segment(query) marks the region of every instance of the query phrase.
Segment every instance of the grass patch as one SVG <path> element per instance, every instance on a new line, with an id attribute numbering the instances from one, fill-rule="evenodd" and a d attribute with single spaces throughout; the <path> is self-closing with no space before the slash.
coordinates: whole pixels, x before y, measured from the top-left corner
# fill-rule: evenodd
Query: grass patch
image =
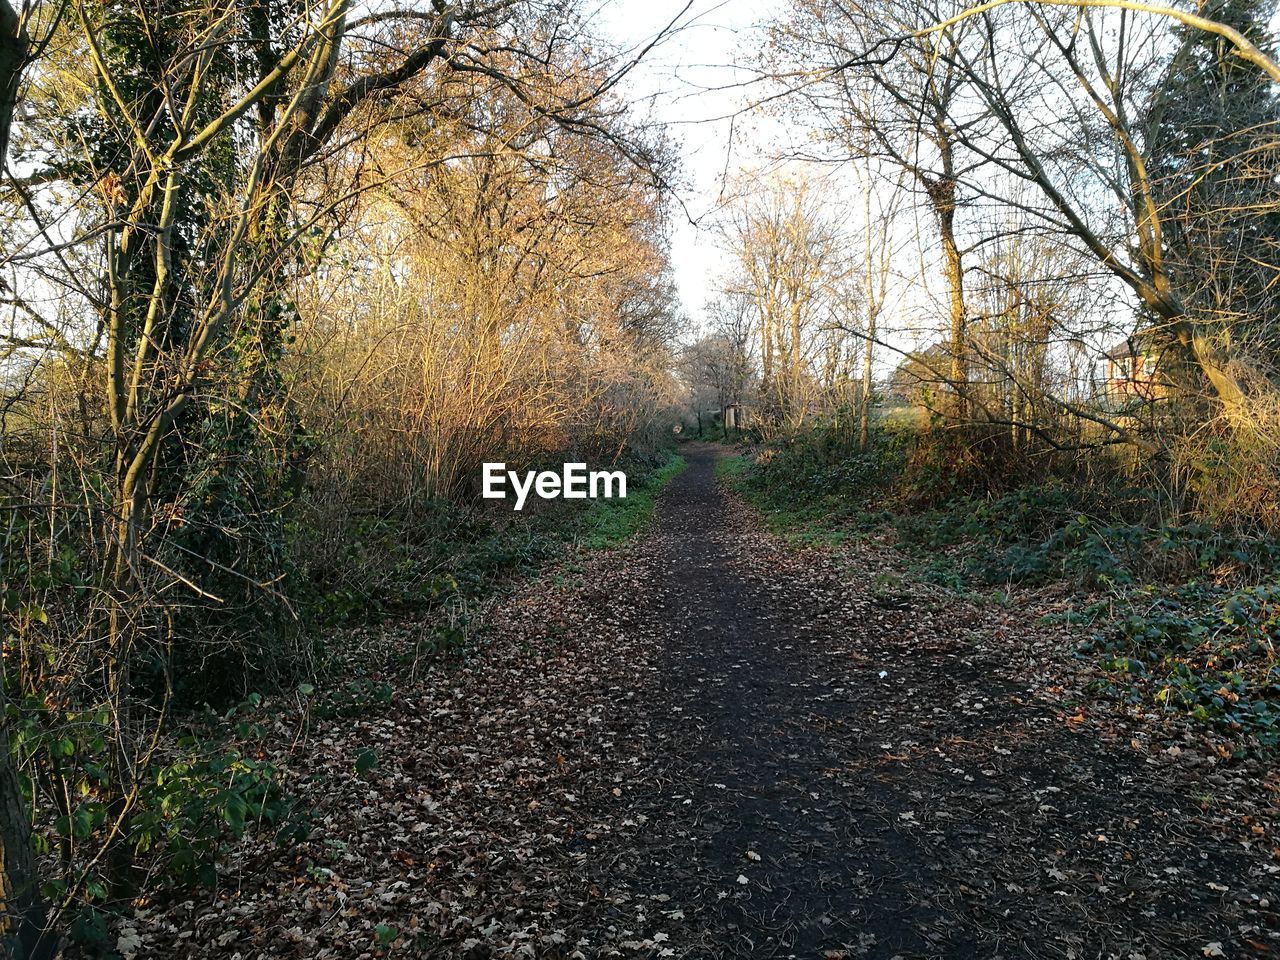
<path id="1" fill-rule="evenodd" d="M 672 454 L 662 465 L 639 475 L 628 474 L 628 494 L 626 498 L 594 501 L 580 522 L 581 529 L 577 536 L 578 541 L 587 549 L 596 550 L 616 545 L 636 535 L 651 519 L 658 494 L 688 466 L 683 457 Z"/>
<path id="2" fill-rule="evenodd" d="M 1081 650 L 1098 656 L 1112 678 L 1097 684 L 1102 691 L 1167 712 L 1184 712 L 1231 735 L 1245 735 L 1263 747 L 1280 747 L 1280 663 L 1275 652 L 1280 639 L 1280 583 L 1233 589 L 1202 583 L 1188 583 L 1168 590 L 1149 585 L 1135 589 L 1123 606 L 1121 616 L 1103 626 Z"/>
<path id="3" fill-rule="evenodd" d="M 814 462 L 791 463 L 787 452 L 773 455 L 746 454 L 721 458 L 716 465 L 716 477 L 725 487 L 744 499 L 760 513 L 770 531 L 794 542 L 834 546 L 877 529 L 892 515 L 877 507 L 870 497 L 875 479 L 887 467 L 882 452 L 875 451 L 836 463 L 823 464 Z"/>

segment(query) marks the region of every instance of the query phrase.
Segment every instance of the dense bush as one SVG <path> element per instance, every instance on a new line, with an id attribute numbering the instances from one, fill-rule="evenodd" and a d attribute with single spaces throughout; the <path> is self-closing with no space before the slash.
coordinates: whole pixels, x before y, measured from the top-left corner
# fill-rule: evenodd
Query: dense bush
<path id="1" fill-rule="evenodd" d="M 341 558 L 312 564 L 304 579 L 313 591 L 309 602 L 323 625 L 373 620 L 397 612 L 429 610 L 446 604 L 463 604 L 481 597 L 506 578 L 535 570 L 575 543 L 598 549 L 632 535 L 652 510 L 653 497 L 684 463 L 667 449 L 648 453 L 634 453 L 618 467 L 628 473 L 628 498 L 596 501 L 584 507 L 562 501 L 531 500 L 518 514 L 504 501 L 433 500 L 412 519 L 394 514 L 369 518 L 357 524 Z"/>
<path id="2" fill-rule="evenodd" d="M 776 527 L 801 529 L 806 536 L 838 539 L 850 528 L 863 528 L 884 518 L 877 510 L 877 499 L 901 474 L 906 442 L 903 432 L 879 430 L 865 452 L 849 447 L 836 431 L 830 428 L 764 448 L 744 457 L 721 460 L 717 470 L 759 507 Z"/>
<path id="3" fill-rule="evenodd" d="M 231 735 L 242 742 L 259 737 L 256 715 L 260 699 L 254 696 L 211 723 L 205 719 L 164 749 L 151 752 L 133 778 L 133 802 L 121 809 L 116 799 L 121 791 L 111 756 L 114 716 L 109 705 L 73 712 L 54 710 L 35 696 L 8 705 L 14 750 L 20 761 L 21 781 L 26 801 L 37 808 L 52 808 L 54 815 L 37 832 L 37 851 L 58 859 L 62 866 L 45 884 L 45 895 L 59 903 L 69 896 L 101 904 L 120 892 L 122 877 L 110 875 L 110 860 L 98 854 L 124 842 L 171 886 L 214 885 L 217 876 L 215 867 L 227 843 L 255 825 L 287 838 L 296 836 L 297 827 L 272 765 L 251 758 L 231 743 Z"/>
<path id="4" fill-rule="evenodd" d="M 987 583 L 1041 583 L 1063 580 L 1083 587 L 1126 586 L 1150 579 L 1169 583 L 1200 576 L 1241 578 L 1260 574 L 1280 556 L 1280 546 L 1273 538 L 1240 536 L 1199 522 L 1149 524 L 1127 520 L 1125 505 L 1142 497 L 1125 497 L 1110 501 L 1095 491 L 1050 484 L 1016 489 L 998 498 L 960 498 L 945 509 L 899 515 L 894 522 L 901 543 L 910 551 L 931 553 L 945 548 L 968 578 Z"/>

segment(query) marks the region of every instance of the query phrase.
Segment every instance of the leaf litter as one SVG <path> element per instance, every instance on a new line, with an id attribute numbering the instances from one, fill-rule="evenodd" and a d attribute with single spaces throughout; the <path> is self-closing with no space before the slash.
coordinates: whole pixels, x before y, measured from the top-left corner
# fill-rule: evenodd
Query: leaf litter
<path id="1" fill-rule="evenodd" d="M 466 655 L 415 660 L 423 624 L 401 623 L 347 632 L 336 639 L 349 663 L 390 684 L 394 695 L 353 715 L 303 722 L 287 702 L 263 704 L 274 725 L 259 751 L 285 771 L 287 789 L 311 814 L 308 838 L 286 849 L 251 831 L 233 850 L 217 890 L 136 905 L 118 929 L 123 957 L 553 957 L 1118 957 L 1271 956 L 1280 950 L 1280 856 L 1276 836 L 1278 780 L 1266 759 L 1234 757 L 1192 725 L 1089 695 L 1090 666 L 1074 658 L 1071 628 L 1034 625 L 1045 597 L 1029 592 L 990 610 L 933 586 L 902 581 L 904 564 L 888 543 L 795 549 L 766 534 L 749 510 L 713 483 L 711 448 L 692 448 L 689 468 L 665 494 L 650 532 L 626 548 L 578 557 L 572 576 L 550 571 L 495 605 Z M 880 573 L 906 583 L 897 603 L 879 604 L 873 584 Z"/>

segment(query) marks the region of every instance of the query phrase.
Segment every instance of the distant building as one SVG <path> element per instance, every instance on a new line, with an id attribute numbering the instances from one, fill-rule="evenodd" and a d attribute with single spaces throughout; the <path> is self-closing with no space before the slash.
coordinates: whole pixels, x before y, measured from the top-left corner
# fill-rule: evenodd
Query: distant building
<path id="1" fill-rule="evenodd" d="M 693 412 L 696 418 L 696 435 L 700 438 L 704 436 L 704 428 L 718 424 L 725 433 L 734 432 L 739 434 L 755 420 L 754 408 L 748 404 L 738 401 L 725 404 L 723 407 L 707 408 L 696 407 Z"/>
<path id="2" fill-rule="evenodd" d="M 934 397 L 946 386 L 942 371 L 949 369 L 952 355 L 947 342 L 938 342 L 930 345 L 923 350 L 906 355 L 894 370 L 887 385 L 887 392 L 890 397 L 915 406 L 925 407 L 930 405 L 930 398 Z"/>
<path id="3" fill-rule="evenodd" d="M 1106 351 L 1103 389 L 1106 396 L 1118 402 L 1133 400 L 1152 401 L 1162 398 L 1168 394 L 1168 383 L 1161 369 L 1161 354 L 1148 339 L 1139 335 L 1133 335 Z"/>

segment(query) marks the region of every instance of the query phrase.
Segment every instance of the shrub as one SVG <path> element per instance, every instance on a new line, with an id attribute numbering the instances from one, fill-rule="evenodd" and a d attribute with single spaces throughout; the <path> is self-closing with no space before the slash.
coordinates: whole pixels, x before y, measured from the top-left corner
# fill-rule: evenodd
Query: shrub
<path id="1" fill-rule="evenodd" d="M 1085 483 L 1051 471 L 1036 482 L 1019 482 L 1018 474 L 996 480 L 984 475 L 982 444 L 975 449 L 936 434 L 880 433 L 869 452 L 837 451 L 819 435 L 794 439 L 755 456 L 724 461 L 722 475 L 779 527 L 808 538 L 838 539 L 842 532 L 862 525 L 892 530 L 921 580 L 964 592 L 977 583 L 1039 585 L 1059 582 L 1084 590 L 1106 589 L 1108 598 L 1043 619 L 1049 622 L 1100 625 L 1088 648 L 1101 653 L 1110 691 L 1164 710 L 1179 710 L 1218 728 L 1265 745 L 1280 744 L 1280 673 L 1275 648 L 1280 639 L 1280 585 L 1272 581 L 1280 558 L 1280 543 L 1272 536 L 1194 518 L 1171 521 L 1161 516 L 1157 492 L 1115 483 Z M 1117 606 L 1123 613 L 1109 623 L 1110 611 Z"/>
<path id="2" fill-rule="evenodd" d="M 1264 746 L 1280 745 L 1280 667 L 1275 648 L 1280 639 L 1280 584 L 1273 583 L 1232 590 L 1194 583 L 1164 594 L 1150 588 L 1137 592 L 1135 600 L 1146 600 L 1095 636 L 1095 643 L 1104 651 L 1103 667 L 1129 675 L 1140 695 L 1162 708 L 1187 710 L 1195 717 L 1235 733 L 1246 733 Z"/>
<path id="3" fill-rule="evenodd" d="M 62 899 L 71 893 L 91 903 L 108 899 L 107 858 L 98 858 L 95 853 L 121 841 L 151 869 L 154 885 L 180 887 L 216 882 L 216 866 L 227 845 L 255 824 L 273 828 L 280 839 L 295 838 L 297 827 L 272 765 L 249 757 L 224 738 L 208 739 L 192 732 L 176 740 L 163 756 L 153 754 L 135 776 L 136 791 L 122 840 L 114 840 L 113 826 L 120 814 L 115 798 L 122 794 L 112 761 L 113 711 L 106 705 L 79 711 L 58 711 L 36 697 L 8 705 L 14 748 L 23 772 L 22 785 L 28 802 L 49 812 L 47 821 L 37 824 L 37 851 L 59 857 L 61 868 L 44 893 L 52 899 Z M 221 718 L 242 739 L 261 735 L 253 718 L 260 701 L 256 695 Z"/>

